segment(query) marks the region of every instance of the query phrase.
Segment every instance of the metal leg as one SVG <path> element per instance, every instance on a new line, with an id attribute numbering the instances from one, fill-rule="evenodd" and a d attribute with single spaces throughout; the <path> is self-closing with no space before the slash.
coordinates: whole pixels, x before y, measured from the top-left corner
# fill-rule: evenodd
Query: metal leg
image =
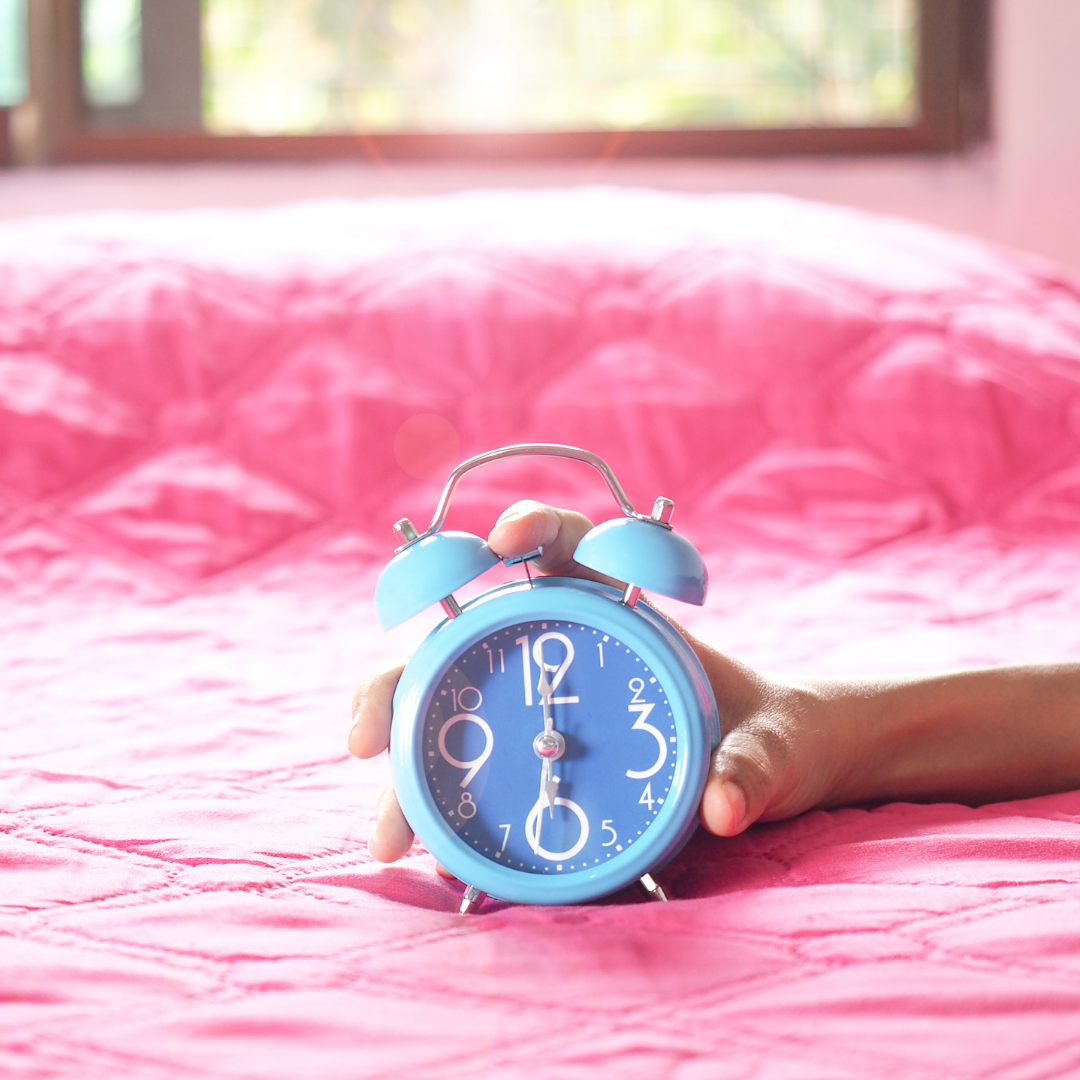
<path id="1" fill-rule="evenodd" d="M 656 900 L 667 902 L 668 898 L 664 890 L 653 878 L 650 874 L 645 874 L 639 879 L 640 883 L 649 895 Z"/>
<path id="2" fill-rule="evenodd" d="M 478 889 L 472 885 L 467 885 L 459 908 L 459 914 L 465 915 L 474 913 L 480 906 L 486 898 L 487 894 Z"/>

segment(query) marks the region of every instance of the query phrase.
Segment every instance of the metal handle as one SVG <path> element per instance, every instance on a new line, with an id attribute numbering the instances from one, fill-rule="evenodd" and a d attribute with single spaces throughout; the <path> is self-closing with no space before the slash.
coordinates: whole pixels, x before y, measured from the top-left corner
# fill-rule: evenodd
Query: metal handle
<path id="1" fill-rule="evenodd" d="M 444 524 L 455 489 L 464 475 L 471 470 L 494 461 L 517 456 L 549 456 L 581 461 L 594 467 L 603 477 L 623 512 L 629 517 L 652 520 L 637 512 L 612 470 L 602 458 L 581 448 L 557 444 L 536 443 L 511 445 L 475 456 L 458 465 L 451 473 L 443 490 L 434 514 L 424 536 L 429 535 L 438 531 Z"/>

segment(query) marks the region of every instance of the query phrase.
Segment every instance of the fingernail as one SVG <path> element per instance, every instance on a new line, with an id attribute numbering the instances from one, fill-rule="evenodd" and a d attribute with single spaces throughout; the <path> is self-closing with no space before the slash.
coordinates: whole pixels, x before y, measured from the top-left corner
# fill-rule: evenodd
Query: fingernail
<path id="1" fill-rule="evenodd" d="M 721 789 L 729 807 L 732 835 L 739 830 L 746 816 L 747 810 L 747 800 L 744 790 L 733 780 L 729 779 L 723 782 Z"/>

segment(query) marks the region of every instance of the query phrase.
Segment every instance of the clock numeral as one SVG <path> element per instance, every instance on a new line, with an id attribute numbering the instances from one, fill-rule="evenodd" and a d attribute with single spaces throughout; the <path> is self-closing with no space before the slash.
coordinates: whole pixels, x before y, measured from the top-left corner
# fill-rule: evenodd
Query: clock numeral
<path id="1" fill-rule="evenodd" d="M 651 813 L 655 801 L 651 792 L 651 782 L 648 782 L 638 802 L 643 805 L 647 805 Z"/>
<path id="2" fill-rule="evenodd" d="M 628 687 L 634 694 L 627 710 L 639 714 L 631 729 L 645 731 L 653 736 L 657 743 L 659 752 L 656 760 L 650 768 L 640 771 L 628 769 L 625 775 L 632 779 L 647 779 L 659 771 L 666 760 L 668 749 L 668 743 L 661 731 L 646 721 L 655 707 L 655 703 L 646 702 L 640 699 L 645 685 L 641 678 L 636 677 L 629 680 Z"/>
<path id="3" fill-rule="evenodd" d="M 438 742 L 439 750 L 443 758 L 453 767 L 468 770 L 460 783 L 461 788 L 467 788 L 470 783 L 491 755 L 494 743 L 493 732 L 485 719 L 470 712 L 464 712 L 453 716 L 444 723 L 439 731 Z M 453 757 L 448 751 L 446 745 L 447 733 L 452 726 L 462 722 L 472 722 L 480 728 L 485 737 L 485 745 L 483 751 L 475 758 L 464 761 Z"/>
<path id="4" fill-rule="evenodd" d="M 525 705 L 530 708 L 533 704 L 533 696 L 531 678 L 531 664 L 529 654 L 529 639 L 528 635 L 523 635 L 515 640 L 515 644 L 521 646 L 522 654 L 524 689 Z"/>
<path id="5" fill-rule="evenodd" d="M 489 674 L 494 674 L 494 650 L 488 645 L 485 642 L 482 646 L 487 654 L 489 662 Z M 501 647 L 497 649 L 500 659 L 500 672 L 505 674 L 505 662 L 504 651 Z"/>
<path id="6" fill-rule="evenodd" d="M 470 792 L 466 791 L 462 795 L 456 811 L 463 819 L 468 820 L 475 816 L 477 811 L 477 807 Z"/>
<path id="7" fill-rule="evenodd" d="M 504 830 L 504 837 L 500 851 L 505 852 L 507 845 L 512 825 L 508 824 L 501 824 L 496 827 Z"/>
<path id="8" fill-rule="evenodd" d="M 555 797 L 555 805 L 567 808 L 577 816 L 581 831 L 577 843 L 567 850 L 560 852 L 551 852 L 539 845 L 540 815 L 548 810 L 546 800 L 541 799 L 535 803 L 526 820 L 525 826 L 526 836 L 532 850 L 538 855 L 550 861 L 561 862 L 572 858 L 579 853 L 588 841 L 589 833 L 589 822 L 586 813 L 578 804 L 567 798 Z"/>
<path id="9" fill-rule="evenodd" d="M 541 671 L 536 687 L 541 697 L 541 704 L 545 701 L 549 704 L 577 704 L 580 700 L 578 696 L 554 696 L 554 692 L 565 676 L 574 658 L 575 652 L 572 641 L 565 635 L 557 632 L 549 632 L 539 636 L 532 645 L 531 656 Z M 524 695 L 526 707 L 531 707 L 534 703 L 531 669 L 529 635 L 523 635 L 514 641 L 522 650 Z M 560 664 L 547 663 L 544 654 L 544 644 L 551 639 L 563 644 L 565 655 Z"/>
<path id="10" fill-rule="evenodd" d="M 455 712 L 459 710 L 467 712 L 474 712 L 479 709 L 483 701 L 482 693 L 474 686 L 466 686 L 459 689 L 451 688 L 451 693 Z"/>
<path id="11" fill-rule="evenodd" d="M 617 842 L 618 836 L 617 832 L 612 826 L 612 819 L 603 819 L 601 826 L 601 830 L 611 833 L 611 839 L 601 844 L 602 847 L 609 847 L 613 845 Z"/>
<path id="12" fill-rule="evenodd" d="M 604 666 L 604 660 L 603 643 L 598 641 L 597 646 L 599 653 L 599 665 L 602 669 Z"/>
<path id="13" fill-rule="evenodd" d="M 533 644 L 532 655 L 540 671 L 540 677 L 536 688 L 550 704 L 567 704 L 579 702 L 579 696 L 567 696 L 557 697 L 553 696 L 566 674 L 574 658 L 575 652 L 572 641 L 564 634 L 556 632 L 550 632 L 540 635 Z M 544 646 L 550 639 L 561 643 L 565 650 L 565 656 L 560 664 L 547 663 L 544 656 Z M 554 677 L 549 679 L 549 673 Z"/>

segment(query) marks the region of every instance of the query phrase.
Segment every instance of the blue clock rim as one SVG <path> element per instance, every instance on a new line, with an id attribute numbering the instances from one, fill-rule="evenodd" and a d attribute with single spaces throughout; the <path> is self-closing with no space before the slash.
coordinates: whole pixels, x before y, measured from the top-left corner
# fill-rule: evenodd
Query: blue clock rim
<path id="1" fill-rule="evenodd" d="M 586 579 L 549 577 L 497 587 L 464 605 L 460 617 L 444 620 L 423 642 L 409 662 L 395 692 L 390 754 L 391 771 L 398 800 L 407 821 L 432 855 L 459 879 L 501 900 L 538 905 L 567 904 L 596 899 L 616 891 L 667 864 L 697 828 L 699 803 L 706 779 L 712 750 L 721 735 L 715 700 L 699 660 L 679 633 L 662 617 L 644 604 L 632 609 L 619 602 L 621 591 Z M 426 783 L 421 738 L 425 718 L 438 681 L 450 663 L 469 646 L 494 631 L 517 622 L 544 620 L 592 625 L 613 636 L 635 651 L 657 676 L 666 693 L 676 727 L 679 750 L 670 792 L 657 817 L 638 841 L 601 866 L 557 877 L 525 872 L 497 864 L 466 847 L 439 812 Z"/>

